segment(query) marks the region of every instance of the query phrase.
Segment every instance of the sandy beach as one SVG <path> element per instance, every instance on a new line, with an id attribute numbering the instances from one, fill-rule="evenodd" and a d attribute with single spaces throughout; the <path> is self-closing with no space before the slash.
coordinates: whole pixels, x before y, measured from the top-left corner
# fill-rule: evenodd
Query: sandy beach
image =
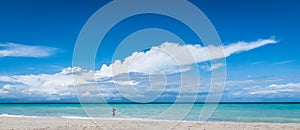
<path id="1" fill-rule="evenodd" d="M 256 123 L 246 123 L 212 122 L 186 122 L 164 121 L 137 120 L 108 119 L 99 119 L 95 120 L 85 119 L 77 119 L 55 118 L 36 118 L 14 117 L 0 117 L 0 130 L 24 130 L 22 129 L 30 130 L 44 130 L 49 129 L 49 130 L 53 129 L 70 130 L 79 130 L 83 129 L 90 130 L 139 130 L 143 129 L 144 130 L 169 130 L 167 129 L 174 130 L 218 130 L 222 129 L 231 130 L 243 130 L 241 129 L 250 130 L 295 130 L 300 130 L 300 124 L 290 124 Z"/>

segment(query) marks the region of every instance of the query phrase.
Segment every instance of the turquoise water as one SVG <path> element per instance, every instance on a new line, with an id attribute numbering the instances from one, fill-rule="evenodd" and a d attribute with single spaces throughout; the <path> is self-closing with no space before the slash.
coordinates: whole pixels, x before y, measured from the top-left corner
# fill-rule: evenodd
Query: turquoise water
<path id="1" fill-rule="evenodd" d="M 89 117 L 96 118 L 112 118 L 111 110 L 113 106 L 117 111 L 115 118 L 133 118 L 150 119 L 173 120 L 199 121 L 199 116 L 205 104 L 178 104 L 174 105 L 170 104 L 102 104 L 84 104 L 83 107 L 79 104 L 0 104 L 0 116 L 16 116 L 20 117 L 24 116 L 39 117 L 50 117 L 73 118 L 85 118 Z M 207 121 L 242 122 L 259 122 L 282 123 L 300 123 L 300 104 L 219 104 L 216 109 Z M 206 111 L 202 113 L 206 114 L 210 111 Z M 192 105 L 192 109 L 188 109 L 191 107 Z"/>

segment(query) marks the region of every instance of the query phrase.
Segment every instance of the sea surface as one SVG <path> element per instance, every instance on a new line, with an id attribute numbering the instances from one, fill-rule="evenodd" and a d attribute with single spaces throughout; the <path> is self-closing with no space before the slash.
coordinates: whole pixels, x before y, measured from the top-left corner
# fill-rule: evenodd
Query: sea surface
<path id="1" fill-rule="evenodd" d="M 88 118 L 107 119 L 107 118 L 114 119 L 138 119 L 172 120 L 195 121 L 204 121 L 208 116 L 207 121 L 216 122 L 250 122 L 273 123 L 300 123 L 300 104 L 205 104 L 135 104 L 0 104 L 0 117 L 26 117 L 39 118 L 48 117 L 71 118 L 84 119 Z M 112 117 L 112 107 L 117 110 L 115 117 Z"/>

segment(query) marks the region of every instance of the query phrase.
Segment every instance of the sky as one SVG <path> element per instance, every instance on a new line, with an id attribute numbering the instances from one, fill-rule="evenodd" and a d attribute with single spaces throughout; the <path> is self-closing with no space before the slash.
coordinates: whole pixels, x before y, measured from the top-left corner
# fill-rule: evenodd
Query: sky
<path id="1" fill-rule="evenodd" d="M 97 50 L 95 57 L 95 67 L 83 60 L 80 66 L 73 66 L 74 50 L 78 39 L 87 22 L 97 10 L 103 8 L 112 1 L 106 0 L 75 0 L 71 1 L 49 0 L 13 0 L 9 1 L 0 1 L 0 102 L 75 102 L 79 101 L 138 102 L 170 102 L 183 101 L 192 102 L 196 101 L 200 102 L 207 101 L 214 71 L 221 80 L 224 76 L 227 80 L 221 83 L 217 82 L 217 90 L 223 90 L 219 94 L 221 102 L 300 102 L 300 61 L 298 44 L 300 31 L 300 2 L 296 0 L 254 0 L 250 1 L 234 0 L 192 0 L 188 1 L 203 12 L 212 24 L 217 32 L 223 46 L 216 46 L 204 44 L 201 38 L 197 36 L 194 31 L 181 21 L 165 15 L 148 13 L 131 16 L 117 23 L 108 31 Z M 113 17 L 121 13 L 119 7 L 106 15 Z M 221 56 L 211 56 L 206 52 L 211 49 L 224 55 Z M 100 19 L 97 24 L 104 25 L 108 19 Z M 174 3 L 170 2 L 164 10 L 170 10 Z M 213 64 L 212 61 L 222 59 L 227 61 Z M 187 10 L 176 8 L 179 14 Z M 218 84 L 225 84 L 224 88 L 218 88 Z M 92 52 L 85 50 L 83 56 Z M 92 43 L 87 40 L 86 46 Z M 198 19 L 191 16 L 190 20 Z M 102 29 L 94 28 L 95 32 Z"/>

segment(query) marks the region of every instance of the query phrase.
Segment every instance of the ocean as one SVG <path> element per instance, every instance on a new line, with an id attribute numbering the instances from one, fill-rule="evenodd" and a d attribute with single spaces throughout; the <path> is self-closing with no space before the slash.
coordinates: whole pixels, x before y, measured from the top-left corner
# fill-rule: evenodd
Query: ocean
<path id="1" fill-rule="evenodd" d="M 273 123 L 300 123 L 300 104 L 260 104 L 205 104 L 188 104 L 118 104 L 0 104 L 0 117 L 29 117 L 36 118 L 51 117 L 85 119 L 89 118 L 104 119 L 139 119 L 172 120 L 195 121 L 202 121 L 200 117 L 204 115 L 209 115 L 207 121 L 216 122 L 250 122 Z M 112 117 L 111 108 L 117 109 L 115 117 Z M 214 110 L 214 105 L 217 108 Z M 211 115 L 208 113 L 212 112 Z"/>

